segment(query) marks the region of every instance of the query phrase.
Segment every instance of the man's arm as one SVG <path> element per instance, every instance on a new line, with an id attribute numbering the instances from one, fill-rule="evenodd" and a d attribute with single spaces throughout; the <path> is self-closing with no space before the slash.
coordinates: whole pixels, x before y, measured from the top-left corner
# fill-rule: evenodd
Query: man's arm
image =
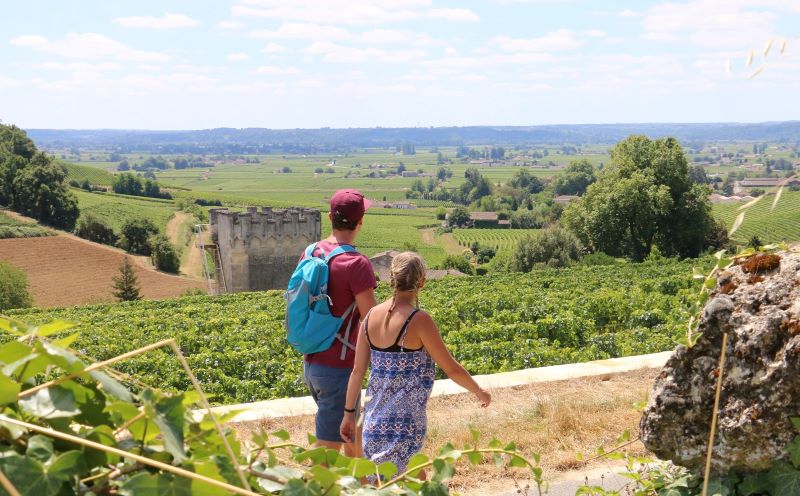
<path id="1" fill-rule="evenodd" d="M 355 297 L 355 301 L 362 319 L 366 316 L 369 311 L 377 304 L 374 291 L 372 288 L 370 288 L 359 293 Z"/>

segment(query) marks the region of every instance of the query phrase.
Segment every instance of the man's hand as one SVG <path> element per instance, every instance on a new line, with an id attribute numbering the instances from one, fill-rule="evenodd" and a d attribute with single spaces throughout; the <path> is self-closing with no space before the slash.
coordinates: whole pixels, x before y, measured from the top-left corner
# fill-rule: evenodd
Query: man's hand
<path id="1" fill-rule="evenodd" d="M 355 414 L 351 413 L 345 412 L 344 417 L 340 426 L 340 435 L 345 443 L 353 443 L 355 438 L 355 431 L 356 425 L 355 418 Z"/>

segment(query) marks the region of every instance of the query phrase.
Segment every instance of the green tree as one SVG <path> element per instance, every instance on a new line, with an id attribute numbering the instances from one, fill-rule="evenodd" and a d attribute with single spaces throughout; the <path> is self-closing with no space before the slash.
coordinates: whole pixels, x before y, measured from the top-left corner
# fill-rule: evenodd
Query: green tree
<path id="1" fill-rule="evenodd" d="M 554 267 L 566 267 L 581 259 L 582 246 L 578 239 L 569 231 L 559 226 L 553 226 L 527 236 L 519 241 L 512 256 L 511 265 L 512 270 L 519 272 L 529 272 L 535 268 Z"/>
<path id="2" fill-rule="evenodd" d="M 513 188 L 525 190 L 529 193 L 534 194 L 538 193 L 544 190 L 545 185 L 538 177 L 533 175 L 526 169 L 519 169 L 514 175 L 509 183 Z"/>
<path id="3" fill-rule="evenodd" d="M 128 252 L 134 254 L 149 256 L 151 253 L 150 237 L 159 233 L 159 228 L 149 219 L 141 218 L 127 221 L 122 227 L 121 234 L 120 246 Z"/>
<path id="4" fill-rule="evenodd" d="M 9 309 L 30 307 L 32 304 L 32 298 L 28 289 L 27 277 L 24 272 L 9 264 L 0 261 L 0 311 L 4 311 Z"/>
<path id="5" fill-rule="evenodd" d="M 151 254 L 154 265 L 159 270 L 172 273 L 178 273 L 180 268 L 180 259 L 174 247 L 164 235 L 153 236 L 150 240 L 151 246 Z"/>
<path id="6" fill-rule="evenodd" d="M 68 230 L 72 230 L 79 215 L 77 199 L 70 190 L 66 182 L 67 171 L 64 167 L 55 163 L 46 155 L 40 152 L 35 155 L 26 166 L 17 172 L 13 180 L 14 193 L 11 205 L 13 209 L 25 215 L 35 218 L 43 223 Z"/>
<path id="7" fill-rule="evenodd" d="M 709 191 L 707 186 L 694 183 L 689 176 L 687 161 L 680 145 L 674 138 L 651 140 L 644 136 L 630 136 L 615 146 L 611 153 L 612 161 L 601 173 L 596 183 L 590 186 L 582 200 L 569 205 L 562 218 L 564 222 L 582 242 L 594 251 L 602 251 L 613 256 L 628 256 L 636 260 L 643 260 L 651 251 L 654 243 L 665 256 L 695 257 L 705 248 L 709 232 L 713 227 L 710 205 L 707 198 Z"/>
<path id="8" fill-rule="evenodd" d="M 593 165 L 585 159 L 570 162 L 562 175 L 558 176 L 554 184 L 554 191 L 560 195 L 583 195 L 590 184 L 594 183 L 596 179 L 595 170 Z"/>
<path id="9" fill-rule="evenodd" d="M 440 265 L 444 269 L 454 269 L 466 274 L 473 275 L 473 268 L 469 260 L 462 255 L 447 255 Z"/>
<path id="10" fill-rule="evenodd" d="M 126 256 L 120 268 L 120 276 L 113 278 L 114 296 L 120 301 L 133 301 L 141 299 L 140 291 L 138 287 L 138 281 L 128 256 Z"/>
<path id="11" fill-rule="evenodd" d="M 448 217 L 448 227 L 456 227 L 465 226 L 469 222 L 470 218 L 470 214 L 468 210 L 464 207 L 455 207 L 450 213 Z"/>

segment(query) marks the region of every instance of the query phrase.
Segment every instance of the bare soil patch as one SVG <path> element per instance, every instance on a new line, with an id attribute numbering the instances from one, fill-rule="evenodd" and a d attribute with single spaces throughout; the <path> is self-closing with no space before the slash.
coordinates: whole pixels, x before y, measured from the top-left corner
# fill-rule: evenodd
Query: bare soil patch
<path id="1" fill-rule="evenodd" d="M 95 243 L 70 235 L 63 235 L 49 237 L 0 240 L 0 260 L 6 261 L 26 272 L 35 305 L 43 307 L 67 306 L 114 301 L 112 279 L 117 276 L 126 253 L 121 250 Z M 134 266 L 143 298 L 158 299 L 179 296 L 189 288 L 204 288 L 203 282 L 158 272 L 152 267 L 146 257 L 131 257 L 134 261 Z"/>
<path id="2" fill-rule="evenodd" d="M 166 229 L 166 235 L 172 244 L 178 247 L 182 247 L 185 243 L 185 240 L 179 239 L 180 230 L 182 225 L 190 218 L 190 215 L 184 212 L 176 211 L 167 224 Z"/>
<path id="3" fill-rule="evenodd" d="M 646 369 L 633 372 L 537 384 L 494 390 L 492 406 L 483 410 L 469 394 L 432 398 L 428 408 L 429 426 L 424 451 L 430 454 L 448 442 L 459 448 L 471 440 L 470 427 L 480 430 L 483 445 L 495 437 L 505 442 L 514 441 L 525 454 L 540 453 L 546 481 L 555 481 L 565 476 L 576 477 L 577 471 L 610 466 L 608 461 L 578 462 L 575 454 L 580 453 L 590 456 L 601 443 L 608 449 L 612 448 L 614 440 L 628 428 L 632 439 L 637 437 L 640 414 L 633 405 L 647 397 L 658 369 Z M 452 490 L 464 495 L 508 494 L 516 491 L 515 479 L 521 487 L 531 483 L 528 472 L 518 469 L 501 469 L 488 462 L 482 465 L 472 466 L 462 462 L 458 465 L 457 474 L 451 484 Z M 289 431 L 294 442 L 306 445 L 306 433 L 314 431 L 314 418 L 311 415 L 233 425 L 244 437 L 261 428 L 270 431 L 282 429 Z M 629 446 L 632 453 L 643 455 L 647 453 L 640 441 Z"/>

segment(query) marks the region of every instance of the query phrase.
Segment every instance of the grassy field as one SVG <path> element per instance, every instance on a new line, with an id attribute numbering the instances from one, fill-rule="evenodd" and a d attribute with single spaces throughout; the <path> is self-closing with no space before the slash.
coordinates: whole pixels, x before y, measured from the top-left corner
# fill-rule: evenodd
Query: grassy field
<path id="1" fill-rule="evenodd" d="M 61 162 L 67 168 L 67 182 L 75 180 L 81 183 L 88 179 L 89 183 L 93 185 L 110 186 L 113 180 L 113 174 L 98 168 L 71 163 Z"/>
<path id="2" fill-rule="evenodd" d="M 775 196 L 767 193 L 757 204 L 746 210 L 744 221 L 738 230 L 731 236 L 736 243 L 747 243 L 753 235 L 758 236 L 762 243 L 769 243 L 800 240 L 800 192 L 785 191 L 773 211 L 772 207 Z M 745 203 L 723 203 L 714 205 L 714 213 L 730 228 L 740 212 L 739 208 Z"/>
<path id="3" fill-rule="evenodd" d="M 0 211 L 0 239 L 24 238 L 48 236 L 53 233 L 49 230 L 34 223 L 21 222 L 11 217 Z"/>
<path id="4" fill-rule="evenodd" d="M 174 201 L 135 197 L 105 193 L 91 193 L 72 188 L 78 198 L 80 211 L 82 215 L 90 214 L 102 220 L 118 232 L 126 221 L 139 218 L 150 218 L 163 233 L 169 220 L 173 215 L 176 209 Z"/>

